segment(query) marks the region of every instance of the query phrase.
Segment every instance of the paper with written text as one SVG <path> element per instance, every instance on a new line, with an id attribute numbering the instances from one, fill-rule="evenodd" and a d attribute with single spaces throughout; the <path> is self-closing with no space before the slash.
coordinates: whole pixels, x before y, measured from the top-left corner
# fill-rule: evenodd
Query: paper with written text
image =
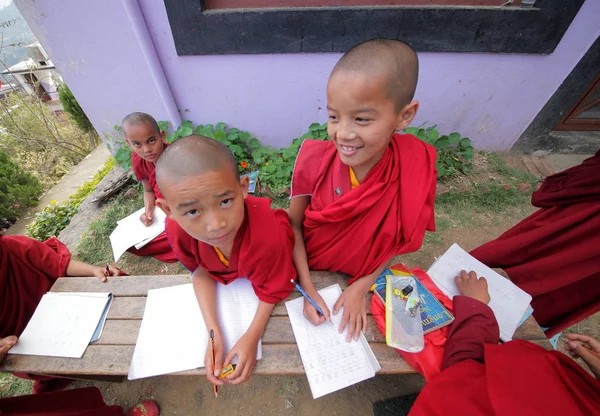
<path id="1" fill-rule="evenodd" d="M 484 276 L 487 281 L 491 300 L 489 304 L 498 322 L 500 330 L 500 339 L 505 342 L 510 341 L 522 318 L 527 310 L 532 299 L 531 296 L 515 285 L 509 280 L 500 275 L 473 257 L 456 244 L 453 244 L 430 268 L 427 273 L 439 288 L 450 298 L 460 294 L 455 282 L 455 276 L 459 275 L 460 270 L 475 271 L 479 277 Z"/>
<path id="2" fill-rule="evenodd" d="M 314 400 L 315 399 L 373 377 L 381 368 L 362 332 L 358 341 L 346 342 L 347 327 L 343 334 L 339 334 L 338 330 L 343 314 L 343 309 L 336 315 L 331 314 L 334 327 L 326 323 L 315 327 L 303 315 L 303 296 L 285 303 L 286 307 Z M 333 306 L 343 291 L 337 284 L 318 291 L 331 311 Z"/>
<path id="3" fill-rule="evenodd" d="M 166 374 L 204 367 L 205 352 L 208 345 L 208 333 L 191 283 L 161 289 L 149 290 L 144 314 L 128 376 L 129 380 Z M 225 356 L 246 331 L 254 318 L 258 305 L 258 299 L 253 290 L 250 282 L 246 279 L 238 279 L 228 285 L 217 284 L 217 300 L 219 320 L 225 343 Z M 259 341 L 257 359 L 262 359 L 262 349 Z"/>
<path id="4" fill-rule="evenodd" d="M 17 344 L 9 350 L 9 354 L 17 354 L 75 358 L 81 358 L 90 342 L 99 324 L 110 297 L 110 293 L 59 293 L 49 292 L 43 296 L 27 326 L 19 338 Z"/>
<path id="5" fill-rule="evenodd" d="M 144 212 L 144 208 L 139 210 L 117 222 L 117 226 L 110 236 L 110 240 L 115 261 L 118 261 L 122 254 L 128 249 L 133 246 L 139 249 L 152 240 L 165 230 L 165 225 L 166 215 L 159 207 L 154 207 L 154 219 L 151 225 L 147 227 L 140 221 L 140 217 Z"/>

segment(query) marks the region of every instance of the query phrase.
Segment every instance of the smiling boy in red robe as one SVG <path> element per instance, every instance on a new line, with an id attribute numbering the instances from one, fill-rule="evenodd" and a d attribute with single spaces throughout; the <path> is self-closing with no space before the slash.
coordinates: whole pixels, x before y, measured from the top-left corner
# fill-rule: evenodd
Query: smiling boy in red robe
<path id="1" fill-rule="evenodd" d="M 238 384 L 248 379 L 255 365 L 257 348 L 274 305 L 288 296 L 294 287 L 290 280 L 296 278 L 292 255 L 294 236 L 286 211 L 270 209 L 270 200 L 248 196 L 249 177 L 240 178 L 237 163 L 230 150 L 220 142 L 200 136 L 189 136 L 174 142 L 163 154 L 157 165 L 157 181 L 164 199 L 158 199 L 158 204 L 167 214 L 167 236 L 180 262 L 192 272 L 194 288 L 207 329 L 214 330 L 215 365 L 214 374 L 208 371 L 207 378 L 212 384 L 223 385 L 223 380 L 218 377 L 222 367 L 230 363 L 234 356 L 238 356 L 238 363 L 234 372 L 224 380 L 229 383 Z M 225 351 L 217 313 L 217 284 L 227 284 L 238 278 L 248 278 L 259 300 L 259 306 L 250 327 L 230 351 Z M 211 350 L 207 348 L 205 359 L 206 367 L 212 367 Z"/>
<path id="2" fill-rule="evenodd" d="M 413 100 L 418 74 L 417 53 L 409 46 L 396 40 L 374 39 L 356 46 L 342 56 L 334 68 L 327 84 L 328 133 L 331 141 L 305 140 L 298 155 L 292 179 L 290 217 L 296 238 L 294 258 L 301 285 L 326 313 L 321 317 L 307 301 L 304 306 L 305 316 L 315 325 L 328 319 L 329 311 L 310 280 L 309 269 L 341 272 L 350 275 L 350 287 L 344 291 L 334 306 L 334 313 L 344 309 L 340 332 L 349 324 L 348 338 L 358 338 L 361 330 L 366 331 L 366 294 L 389 260 L 396 255 L 419 250 L 426 230 L 434 231 L 434 205 L 436 182 L 435 149 L 411 135 L 394 133 L 406 128 L 415 117 L 419 104 Z"/>
<path id="3" fill-rule="evenodd" d="M 146 226 L 150 226 L 154 220 L 154 210 L 157 199 L 161 198 L 160 191 L 156 185 L 155 172 L 155 165 L 164 149 L 168 147 L 165 131 L 161 131 L 155 119 L 146 113 L 135 112 L 126 116 L 122 122 L 122 129 L 127 143 L 133 151 L 131 157 L 133 171 L 137 180 L 142 183 L 144 191 L 144 205 L 145 211 L 140 217 L 140 221 Z M 152 256 L 163 262 L 172 263 L 177 261 L 164 232 L 140 249 L 130 248 L 128 252 L 140 256 Z"/>

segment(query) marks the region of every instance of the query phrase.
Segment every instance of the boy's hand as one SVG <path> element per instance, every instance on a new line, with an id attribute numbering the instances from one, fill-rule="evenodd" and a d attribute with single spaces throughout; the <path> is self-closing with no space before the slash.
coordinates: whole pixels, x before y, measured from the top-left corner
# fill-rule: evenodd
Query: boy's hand
<path id="1" fill-rule="evenodd" d="M 315 307 L 305 298 L 304 299 L 303 315 L 315 326 L 319 325 L 327 320 L 330 320 L 330 311 L 326 304 L 323 300 L 319 293 L 315 290 L 311 291 L 307 291 L 307 293 L 313 300 L 322 310 L 324 312 L 325 316 L 320 315 L 317 311 Z"/>
<path id="2" fill-rule="evenodd" d="M 211 383 L 220 386 L 224 384 L 223 380 L 219 376 L 221 372 L 223 360 L 224 350 L 223 337 L 220 330 L 214 330 L 214 371 L 212 371 L 213 366 L 210 335 L 208 338 L 208 344 L 205 356 L 205 364 L 207 380 Z"/>
<path id="3" fill-rule="evenodd" d="M 592 353 L 588 349 L 600 355 L 600 342 L 597 340 L 589 336 L 580 334 L 566 334 L 566 339 L 567 337 L 565 348 L 573 357 L 580 357 L 590 369 L 597 379 L 600 379 L 600 358 Z"/>
<path id="4" fill-rule="evenodd" d="M 141 213 L 140 220 L 146 227 L 150 226 L 153 222 L 153 212 L 146 212 L 142 214 Z"/>
<path id="5" fill-rule="evenodd" d="M 105 282 L 108 280 L 108 276 L 119 276 L 121 271 L 117 268 L 112 266 L 97 266 L 93 266 L 93 275 L 98 278 L 101 282 Z M 108 274 L 107 271 L 107 267 L 108 267 Z"/>
<path id="6" fill-rule="evenodd" d="M 226 366 L 231 363 L 232 359 L 236 356 L 238 357 L 238 363 L 233 373 L 226 377 L 227 382 L 231 384 L 239 384 L 248 380 L 256 363 L 256 358 L 258 342 L 261 338 L 257 338 L 246 332 L 227 355 L 224 361 L 223 365 Z"/>
<path id="7" fill-rule="evenodd" d="M 344 306 L 343 317 L 339 329 L 339 333 L 342 333 L 348 324 L 347 343 L 353 339 L 358 340 L 361 330 L 366 333 L 367 327 L 367 319 L 366 296 L 368 289 L 363 288 L 362 282 L 358 281 L 346 289 L 338 299 L 335 304 L 333 310 L 334 315 L 337 315 L 341 307 Z"/>
<path id="8" fill-rule="evenodd" d="M 0 339 L 0 364 L 3 362 L 6 356 L 9 349 L 16 344 L 17 340 L 17 337 L 13 335 L 14 336 L 10 336 L 3 338 Z"/>
<path id="9" fill-rule="evenodd" d="M 490 297 L 488 289 L 487 280 L 483 276 L 478 278 L 476 272 L 472 271 L 468 272 L 462 270 L 459 276 L 455 276 L 455 281 L 461 295 L 481 301 L 482 303 L 489 304 L 490 300 Z"/>

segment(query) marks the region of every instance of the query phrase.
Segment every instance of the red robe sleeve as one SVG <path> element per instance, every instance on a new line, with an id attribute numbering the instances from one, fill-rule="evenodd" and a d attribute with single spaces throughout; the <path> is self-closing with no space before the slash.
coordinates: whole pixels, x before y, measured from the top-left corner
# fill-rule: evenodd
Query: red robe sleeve
<path id="1" fill-rule="evenodd" d="M 68 248 L 54 237 L 43 243 L 27 237 L 19 236 L 4 236 L 0 235 L 0 337 L 21 334 L 35 310 L 41 298 L 52 286 L 58 277 L 65 276 L 71 256 Z"/>
<path id="2" fill-rule="evenodd" d="M 298 196 L 311 196 L 314 190 L 318 177 L 319 169 L 324 157 L 326 147 L 334 145 L 329 141 L 310 140 L 306 139 L 302 144 L 296 160 L 292 177 L 290 195 L 291 198 Z"/>
<path id="3" fill-rule="evenodd" d="M 498 344 L 499 338 L 499 326 L 491 308 L 487 305 L 479 301 L 469 297 L 463 296 L 455 296 L 453 299 L 453 307 L 455 315 L 455 319 L 450 328 L 448 338 L 444 352 L 444 359 L 442 365 L 442 370 L 465 360 L 474 360 L 480 362 L 484 362 L 484 344 Z"/>
<path id="4" fill-rule="evenodd" d="M 200 266 L 197 256 L 197 241 L 183 230 L 176 222 L 167 216 L 165 227 L 167 238 L 175 255 L 182 265 L 188 269 L 192 273 Z"/>

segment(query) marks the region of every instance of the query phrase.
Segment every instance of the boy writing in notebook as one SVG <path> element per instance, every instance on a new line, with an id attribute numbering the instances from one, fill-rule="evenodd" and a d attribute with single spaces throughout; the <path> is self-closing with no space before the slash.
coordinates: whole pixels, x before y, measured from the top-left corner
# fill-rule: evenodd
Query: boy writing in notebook
<path id="1" fill-rule="evenodd" d="M 190 136 L 175 141 L 163 154 L 157 165 L 157 181 L 164 199 L 159 199 L 158 204 L 167 214 L 167 236 L 180 262 L 192 272 L 194 290 L 208 331 L 214 331 L 214 374 L 210 371 L 212 364 L 211 347 L 207 348 L 205 359 L 208 380 L 218 386 L 224 382 L 218 377 L 222 368 L 238 357 L 237 368 L 225 380 L 232 384 L 239 384 L 249 378 L 256 361 L 257 346 L 275 304 L 288 296 L 294 287 L 290 280 L 296 278 L 292 255 L 294 237 L 286 211 L 270 209 L 270 200 L 248 196 L 249 177 L 240 178 L 237 162 L 228 148 L 220 142 L 200 136 Z M 230 351 L 224 351 L 222 332 L 217 314 L 217 285 L 229 283 L 238 278 L 248 278 L 259 300 L 259 306 L 250 327 Z"/>
<path id="2" fill-rule="evenodd" d="M 310 280 L 309 269 L 346 273 L 350 276 L 349 286 L 334 305 L 333 314 L 344 308 L 339 332 L 348 326 L 348 340 L 366 330 L 366 294 L 389 260 L 396 255 L 419 250 L 426 230 L 435 230 L 433 211 L 436 184 L 435 149 L 411 135 L 395 133 L 406 128 L 415 117 L 419 104 L 413 100 L 418 74 L 417 53 L 409 46 L 397 40 L 375 39 L 356 46 L 342 56 L 332 71 L 327 85 L 328 133 L 331 141 L 304 140 L 298 155 L 292 179 L 290 217 L 296 238 L 294 257 L 300 284 L 324 311 L 324 316 L 319 315 L 311 304 L 305 301 L 304 314 L 315 325 L 328 318 L 330 312 Z"/>
<path id="3" fill-rule="evenodd" d="M 421 391 L 409 414 L 413 416 L 424 415 L 584 415 L 597 414 L 600 404 L 600 382 L 588 374 L 578 365 L 559 351 L 547 351 L 539 346 L 524 340 L 515 340 L 499 345 L 499 327 L 493 312 L 487 305 L 490 299 L 485 278 L 478 278 L 475 272 L 462 271 L 455 279 L 460 295 L 453 298 L 455 320 L 450 328 L 445 348 L 441 373 L 433 378 Z M 600 342 L 586 335 L 567 334 L 566 349 L 575 357 L 580 356 L 596 377 L 600 376 Z"/>
<path id="4" fill-rule="evenodd" d="M 137 180 L 142 183 L 144 191 L 144 212 L 140 217 L 140 221 L 146 226 L 150 226 L 154 220 L 154 211 L 157 199 L 161 197 L 160 193 L 156 185 L 155 170 L 155 165 L 162 153 L 168 146 L 165 132 L 161 131 L 155 119 L 147 113 L 135 112 L 126 116 L 122 122 L 122 130 L 125 136 L 125 140 L 132 150 L 131 160 L 132 164 L 132 169 Z M 176 258 L 169 245 L 164 231 L 139 250 L 134 247 L 127 250 L 131 253 L 140 256 L 152 256 L 164 262 L 177 262 Z"/>

